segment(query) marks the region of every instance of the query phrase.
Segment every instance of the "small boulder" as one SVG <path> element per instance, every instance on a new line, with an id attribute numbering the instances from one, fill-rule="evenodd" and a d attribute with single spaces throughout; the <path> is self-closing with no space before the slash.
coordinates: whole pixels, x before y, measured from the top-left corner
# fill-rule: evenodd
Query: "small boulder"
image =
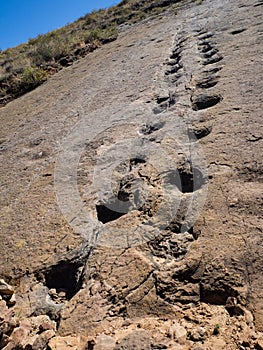
<path id="1" fill-rule="evenodd" d="M 151 342 L 149 337 L 146 331 L 140 330 L 142 331 L 134 331 L 129 334 L 115 347 L 114 346 L 114 350 L 132 350 L 130 349 L 137 350 L 151 350 Z"/>
<path id="2" fill-rule="evenodd" d="M 183 343 L 185 342 L 187 333 L 186 329 L 182 326 L 176 323 L 172 325 L 169 330 L 169 336 L 170 338 L 175 340 L 182 344 Z"/>
<path id="3" fill-rule="evenodd" d="M 116 343 L 114 338 L 110 336 L 103 334 L 101 334 L 96 338 L 94 350 L 113 350 L 115 346 Z"/>
<path id="4" fill-rule="evenodd" d="M 12 350 L 17 348 L 19 349 L 24 347 L 28 342 L 27 343 L 29 333 L 29 329 L 25 327 L 21 326 L 19 327 L 14 329 L 11 336 L 10 336 L 8 344 L 2 349 L 5 350 Z"/>
<path id="5" fill-rule="evenodd" d="M 38 336 L 34 342 L 32 348 L 32 350 L 42 350 L 46 349 L 47 346 L 50 339 L 55 336 L 55 332 L 52 330 L 47 330 Z"/>
<path id="6" fill-rule="evenodd" d="M 201 341 L 205 340 L 205 339 L 207 335 L 205 328 L 201 327 L 197 328 L 191 331 L 189 335 L 189 339 L 195 342 Z"/>
<path id="7" fill-rule="evenodd" d="M 49 341 L 48 346 L 51 350 L 82 350 L 86 349 L 87 339 L 82 337 L 70 336 L 63 337 L 57 336 L 55 337 L 54 337 Z"/>
<path id="8" fill-rule="evenodd" d="M 51 330 L 56 331 L 56 322 L 51 320 L 47 315 L 40 315 L 31 318 L 31 323 L 36 332 L 39 333 L 46 332 L 44 331 Z"/>

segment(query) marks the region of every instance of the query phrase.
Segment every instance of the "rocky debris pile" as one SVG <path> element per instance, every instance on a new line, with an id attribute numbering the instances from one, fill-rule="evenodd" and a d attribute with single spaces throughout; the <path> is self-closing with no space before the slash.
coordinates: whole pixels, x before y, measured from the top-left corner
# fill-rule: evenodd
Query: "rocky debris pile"
<path id="1" fill-rule="evenodd" d="M 6 283 L 2 278 L 0 281 L 0 294 L 2 298 L 0 301 L 0 349 L 8 350 L 19 349 L 35 350 L 46 349 L 50 339 L 55 336 L 55 332 L 57 327 L 56 322 L 52 321 L 47 315 L 41 315 L 28 318 L 21 318 L 19 309 L 15 309 L 14 292 L 14 288 Z"/>
<path id="2" fill-rule="evenodd" d="M 58 324 L 46 315 L 42 315 L 26 317 L 21 317 L 20 309 L 2 299 L 0 303 L 0 349 L 7 350 L 124 350 L 159 350 L 163 349 L 178 350 L 206 350 L 223 349 L 244 350 L 248 349 L 263 350 L 263 333 L 255 331 L 252 313 L 243 307 L 239 307 L 239 313 L 229 313 L 225 307 L 201 303 L 195 304 L 177 305 L 176 314 L 173 318 L 169 317 L 157 317 L 113 318 L 112 322 L 99 332 L 83 335 L 67 335 L 61 336 L 57 331 Z M 1 289 L 2 294 L 15 289 L 1 279 L 1 285 L 6 287 Z M 227 308 L 232 311 L 236 305 L 236 300 L 228 299 Z"/>
<path id="3" fill-rule="evenodd" d="M 89 349 L 96 350 L 143 350 L 172 349 L 180 350 L 201 349 L 205 350 L 224 349 L 252 349 L 263 350 L 263 334 L 255 330 L 252 313 L 245 308 L 237 304 L 236 298 L 228 298 L 226 308 L 222 306 L 210 305 L 204 303 L 177 305 L 176 310 L 177 316 L 160 318 L 156 317 L 114 318 L 111 323 L 99 332 L 92 333 L 85 335 L 59 335 L 57 331 L 58 323 L 45 314 L 22 317 L 20 305 L 16 306 L 14 302 L 10 303 L 11 298 L 15 293 L 15 289 L 3 280 L 1 280 L 0 321 L 0 349 L 7 350 L 85 350 Z M 93 289 L 93 293 L 98 294 L 98 289 Z M 51 294 L 56 293 L 52 289 Z"/>

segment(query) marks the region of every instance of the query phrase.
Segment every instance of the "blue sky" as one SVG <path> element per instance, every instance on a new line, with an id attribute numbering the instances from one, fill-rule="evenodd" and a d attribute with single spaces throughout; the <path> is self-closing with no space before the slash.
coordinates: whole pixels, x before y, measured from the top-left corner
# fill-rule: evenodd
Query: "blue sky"
<path id="1" fill-rule="evenodd" d="M 95 9 L 106 8 L 120 2 L 120 0 L 100 0 L 96 1 L 82 0 L 47 0 L 43 1 L 39 0 L 0 0 L 0 49 L 4 50 L 5 49 L 28 41 L 28 39 L 36 37 L 39 34 L 43 34 L 47 32 L 58 28 L 70 23 L 89 12 Z"/>

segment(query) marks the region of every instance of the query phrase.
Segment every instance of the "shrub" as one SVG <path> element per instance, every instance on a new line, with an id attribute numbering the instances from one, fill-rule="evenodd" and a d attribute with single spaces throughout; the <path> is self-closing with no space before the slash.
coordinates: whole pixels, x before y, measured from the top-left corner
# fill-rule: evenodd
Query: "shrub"
<path id="1" fill-rule="evenodd" d="M 48 45 L 47 43 L 42 43 L 38 44 L 35 50 L 31 54 L 32 59 L 32 63 L 37 66 L 38 66 L 44 63 L 45 62 L 49 61 L 53 58 L 53 54 L 52 50 Z"/>
<path id="2" fill-rule="evenodd" d="M 217 324 L 214 326 L 213 335 L 218 335 L 220 332 L 220 326 L 221 325 Z"/>
<path id="3" fill-rule="evenodd" d="M 100 28 L 98 28 L 84 32 L 83 39 L 86 44 L 89 43 L 105 43 L 116 39 L 118 35 L 118 30 L 117 32 L 116 26 L 112 25 L 104 29 Z"/>
<path id="4" fill-rule="evenodd" d="M 102 40 L 103 42 L 112 41 L 116 39 L 117 39 L 118 35 L 118 31 L 116 27 L 117 26 L 112 26 L 107 28 L 103 31 L 103 35 Z"/>
<path id="5" fill-rule="evenodd" d="M 27 67 L 22 74 L 19 86 L 24 90 L 30 90 L 36 87 L 46 81 L 48 77 L 48 73 L 42 69 L 40 68 Z"/>
<path id="6" fill-rule="evenodd" d="M 121 7 L 124 5 L 128 4 L 129 0 L 123 0 L 116 6 Z"/>
<path id="7" fill-rule="evenodd" d="M 103 30 L 99 28 L 98 28 L 91 30 L 87 31 L 84 35 L 84 39 L 85 43 L 90 43 L 96 41 L 98 41 L 103 38 Z"/>
<path id="8" fill-rule="evenodd" d="M 39 66 L 45 62 L 49 62 L 53 60 L 58 60 L 63 57 L 67 55 L 71 52 L 71 45 L 68 40 L 60 38 L 55 36 L 52 40 L 52 38 L 48 40 L 41 40 L 37 45 L 34 51 L 31 51 L 30 55 L 28 56 L 31 56 L 32 64 L 35 66 Z"/>

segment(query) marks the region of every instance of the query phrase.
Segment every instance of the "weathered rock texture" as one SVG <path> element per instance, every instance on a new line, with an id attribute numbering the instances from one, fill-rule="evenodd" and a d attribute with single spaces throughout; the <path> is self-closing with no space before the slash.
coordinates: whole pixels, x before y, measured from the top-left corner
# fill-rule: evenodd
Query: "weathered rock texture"
<path id="1" fill-rule="evenodd" d="M 57 323 L 57 336 L 52 329 L 41 330 L 42 338 L 34 336 L 44 350 L 48 342 L 51 349 L 231 349 L 260 348 L 260 333 L 263 329 L 263 287 L 262 220 L 260 216 L 262 205 L 262 67 L 262 0 L 213 0 L 200 3 L 184 3 L 176 15 L 168 11 L 163 15 L 123 30 L 119 38 L 54 76 L 44 85 L 1 109 L 1 177 L 2 183 L 1 208 L 1 276 L 15 288 L 16 304 L 12 309 L 22 319 L 46 315 Z M 16 321 L 7 333 L 1 329 L 2 339 L 11 345 L 19 332 L 33 332 Z"/>

